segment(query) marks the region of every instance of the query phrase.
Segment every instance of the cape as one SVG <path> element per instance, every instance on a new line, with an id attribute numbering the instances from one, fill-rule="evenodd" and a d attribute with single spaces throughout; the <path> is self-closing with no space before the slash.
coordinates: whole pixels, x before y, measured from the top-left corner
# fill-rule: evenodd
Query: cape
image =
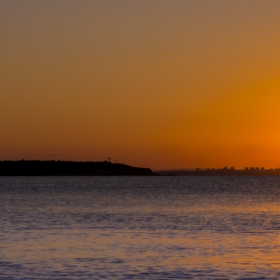
<path id="1" fill-rule="evenodd" d="M 0 161 L 0 176 L 151 176 L 156 175 L 151 169 L 147 168 L 135 167 L 123 164 L 117 163 L 112 163 L 108 161 L 100 162 L 85 162 L 63 161 L 56 161 L 52 160 L 50 161 L 28 160 L 22 160 L 20 161 Z"/>

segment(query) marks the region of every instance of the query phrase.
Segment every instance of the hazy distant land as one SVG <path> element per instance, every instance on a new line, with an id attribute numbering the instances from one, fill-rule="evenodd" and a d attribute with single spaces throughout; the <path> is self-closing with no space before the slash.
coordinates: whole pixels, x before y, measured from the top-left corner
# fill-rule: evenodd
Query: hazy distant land
<path id="1" fill-rule="evenodd" d="M 196 170 L 171 170 L 157 171 L 157 174 L 161 175 L 186 176 L 280 176 L 280 168 L 276 169 L 265 169 L 264 167 L 258 168 L 260 167 L 247 167 L 241 170 L 238 170 L 232 167 L 230 168 L 225 167 L 221 169 L 210 168 L 206 169 L 201 169 L 197 168 Z"/>

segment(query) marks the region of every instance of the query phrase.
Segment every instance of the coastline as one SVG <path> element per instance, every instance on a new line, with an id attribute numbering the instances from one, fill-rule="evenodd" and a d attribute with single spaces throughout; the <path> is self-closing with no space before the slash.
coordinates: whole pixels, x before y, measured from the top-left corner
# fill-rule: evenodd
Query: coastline
<path id="1" fill-rule="evenodd" d="M 48 161 L 30 160 L 23 160 L 19 161 L 0 161 L 0 176 L 157 176 L 150 168 L 135 167 L 119 163 L 112 163 L 108 161 L 100 162 L 85 162 L 63 161 L 58 161 L 52 160 Z"/>

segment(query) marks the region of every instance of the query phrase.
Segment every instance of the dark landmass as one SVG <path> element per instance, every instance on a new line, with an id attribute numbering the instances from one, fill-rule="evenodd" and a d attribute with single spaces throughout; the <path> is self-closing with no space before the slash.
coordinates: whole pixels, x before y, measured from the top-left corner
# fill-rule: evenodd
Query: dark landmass
<path id="1" fill-rule="evenodd" d="M 170 176 L 280 176 L 280 168 L 278 169 L 270 169 L 260 168 L 256 167 L 246 168 L 242 170 L 236 170 L 232 167 L 233 168 L 228 168 L 226 167 L 222 169 L 216 169 L 212 168 L 212 169 L 209 168 L 204 170 L 202 169 L 197 168 L 196 170 L 177 170 L 161 171 L 157 171 L 157 174 L 161 175 Z"/>
<path id="2" fill-rule="evenodd" d="M 85 162 L 63 161 L 58 161 L 52 160 L 48 161 L 32 160 L 11 161 L 7 160 L 5 161 L 0 161 L 0 176 L 154 176 L 158 175 L 167 176 L 280 176 L 280 168 L 276 169 L 269 169 L 254 167 L 246 168 L 242 170 L 237 170 L 232 167 L 230 168 L 225 167 L 221 169 L 207 168 L 209 169 L 183 170 L 171 170 L 157 171 L 155 174 L 150 168 L 145 168 L 135 167 L 119 163 L 111 163 L 110 161 L 98 162 Z"/>
<path id="3" fill-rule="evenodd" d="M 152 172 L 150 168 L 145 168 L 133 167 L 128 165 L 116 163 L 112 163 L 108 161 L 100 162 L 84 162 L 62 161 L 53 161 L 22 160 L 20 161 L 0 161 L 0 176 L 152 176 L 157 174 Z"/>

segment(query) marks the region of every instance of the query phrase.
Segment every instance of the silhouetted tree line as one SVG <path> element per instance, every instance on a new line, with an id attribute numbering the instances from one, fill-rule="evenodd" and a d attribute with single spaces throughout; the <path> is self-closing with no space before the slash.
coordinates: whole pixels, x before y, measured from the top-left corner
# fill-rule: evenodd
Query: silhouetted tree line
<path id="1" fill-rule="evenodd" d="M 0 176 L 68 176 L 133 176 L 156 175 L 148 168 L 143 168 L 128 166 L 130 165 L 112 163 L 108 161 L 100 162 L 84 162 L 62 161 L 56 161 L 52 160 L 50 161 L 28 160 L 22 160 L 20 161 L 0 161 Z"/>

